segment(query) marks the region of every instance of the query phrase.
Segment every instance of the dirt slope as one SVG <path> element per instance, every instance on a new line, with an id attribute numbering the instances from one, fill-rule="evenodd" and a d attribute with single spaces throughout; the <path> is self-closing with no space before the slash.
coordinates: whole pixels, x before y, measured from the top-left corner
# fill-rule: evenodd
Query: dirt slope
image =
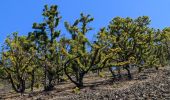
<path id="1" fill-rule="evenodd" d="M 24 96 L 20 96 L 19 94 L 15 94 L 1 95 L 1 100 L 5 99 L 10 100 L 10 99 L 15 100 L 42 100 L 170 100 L 170 69 L 168 66 L 167 68 L 163 68 L 157 71 L 154 69 L 148 69 L 138 74 L 134 74 L 134 79 L 132 80 L 124 80 L 112 82 L 109 78 L 95 78 L 97 79 L 87 77 L 85 80 L 89 80 L 87 84 L 86 82 L 86 87 L 79 92 L 81 93 L 76 94 L 72 92 L 74 85 L 72 84 L 58 85 L 56 89 L 52 91 L 48 92 L 36 92 L 32 94 L 24 94 Z"/>

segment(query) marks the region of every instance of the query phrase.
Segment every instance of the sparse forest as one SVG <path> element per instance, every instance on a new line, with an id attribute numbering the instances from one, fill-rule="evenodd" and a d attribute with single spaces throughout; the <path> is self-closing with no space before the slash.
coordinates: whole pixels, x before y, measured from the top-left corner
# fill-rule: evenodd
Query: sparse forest
<path id="1" fill-rule="evenodd" d="M 134 79 L 133 71 L 140 73 L 143 71 L 151 68 L 157 70 L 158 70 L 169 65 L 170 55 L 170 28 L 168 27 L 161 29 L 154 29 L 149 26 L 151 21 L 148 16 L 140 16 L 134 19 L 129 17 L 124 18 L 116 17 L 111 20 L 107 26 L 101 28 L 98 32 L 93 34 L 97 37 L 92 42 L 87 36 L 92 29 L 93 31 L 93 20 L 96 20 L 92 16 L 87 14 L 81 13 L 78 19 L 75 19 L 74 23 L 70 23 L 66 21 L 64 23 L 67 33 L 62 33 L 62 31 L 58 29 L 58 25 L 61 23 L 62 15 L 60 15 L 59 10 L 57 5 L 50 5 L 52 6 L 45 5 L 43 10 L 42 15 L 43 22 L 39 23 L 33 23 L 32 26 L 33 31 L 28 33 L 28 35 L 21 36 L 16 32 L 10 34 L 6 39 L 2 46 L 2 49 L 0 55 L 0 76 L 1 80 L 6 82 L 16 93 L 20 93 L 21 95 L 25 93 L 32 93 L 36 91 L 52 91 L 56 89 L 56 87 L 64 85 L 66 81 L 66 83 L 71 83 L 75 86 L 70 88 L 76 93 L 77 93 L 87 86 L 84 84 L 89 82 L 85 80 L 85 77 L 104 77 L 106 73 L 112 81 L 112 85 L 117 80 L 121 80 L 125 79 L 130 81 Z M 61 34 L 67 34 L 71 36 L 69 39 L 67 36 L 62 36 Z"/>

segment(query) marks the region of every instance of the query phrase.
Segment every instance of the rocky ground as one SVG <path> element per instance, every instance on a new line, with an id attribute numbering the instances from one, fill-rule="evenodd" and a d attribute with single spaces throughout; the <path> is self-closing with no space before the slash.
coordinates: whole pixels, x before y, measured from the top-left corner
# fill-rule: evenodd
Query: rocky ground
<path id="1" fill-rule="evenodd" d="M 21 96 L 18 94 L 12 94 L 14 93 L 4 95 L 0 95 L 2 100 L 5 99 L 12 99 L 25 100 L 23 99 L 34 100 L 170 100 L 170 68 L 166 67 L 159 70 L 158 71 L 154 69 L 149 69 L 145 70 L 138 74 L 134 73 L 133 77 L 134 76 L 133 80 L 118 80 L 113 82 L 109 77 L 101 78 L 93 77 L 89 78 L 89 77 L 85 79 L 86 83 L 86 87 L 76 93 L 72 93 L 74 85 L 73 84 L 69 84 L 67 83 L 63 85 L 58 85 L 56 89 L 52 91 L 48 92 L 35 92 L 32 94 L 23 94 L 25 95 Z"/>

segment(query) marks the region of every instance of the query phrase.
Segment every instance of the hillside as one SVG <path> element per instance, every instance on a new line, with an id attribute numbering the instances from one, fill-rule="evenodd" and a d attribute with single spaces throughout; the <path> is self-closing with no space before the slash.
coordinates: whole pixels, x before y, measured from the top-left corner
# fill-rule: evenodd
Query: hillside
<path id="1" fill-rule="evenodd" d="M 60 85 L 56 86 L 55 90 L 48 92 L 35 92 L 31 94 L 26 93 L 22 96 L 18 95 L 20 94 L 11 93 L 6 94 L 2 95 L 1 93 L 1 99 L 16 100 L 24 100 L 22 99 L 35 100 L 120 100 L 131 100 L 135 99 L 140 100 L 151 100 L 149 99 L 156 100 L 170 100 L 170 70 L 167 66 L 167 68 L 162 68 L 159 70 L 151 69 L 147 69 L 138 74 L 134 72 L 133 77 L 135 77 L 131 80 L 118 80 L 113 82 L 109 77 L 102 78 L 92 77 L 86 77 L 85 80 L 89 82 L 84 86 L 87 86 L 80 91 L 81 92 L 73 93 L 74 84 L 66 83 L 64 85 Z M 72 89 L 69 88 L 72 87 Z"/>

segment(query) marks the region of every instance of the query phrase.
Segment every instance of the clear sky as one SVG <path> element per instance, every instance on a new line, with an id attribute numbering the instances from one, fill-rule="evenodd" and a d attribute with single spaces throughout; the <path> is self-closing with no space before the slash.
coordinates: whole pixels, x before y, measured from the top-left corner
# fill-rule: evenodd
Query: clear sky
<path id="1" fill-rule="evenodd" d="M 32 23 L 35 22 L 41 22 L 43 18 L 42 17 L 41 15 L 43 7 L 46 4 L 57 4 L 59 7 L 60 14 L 62 17 L 59 28 L 60 29 L 62 30 L 62 34 L 67 34 L 67 31 L 65 31 L 63 23 L 66 21 L 73 23 L 74 20 L 79 17 L 79 15 L 81 12 L 92 15 L 95 19 L 93 23 L 90 25 L 95 29 L 88 35 L 92 40 L 93 33 L 97 33 L 100 28 L 108 25 L 109 21 L 113 18 L 117 16 L 124 17 L 130 17 L 135 18 L 139 16 L 143 16 L 144 15 L 149 16 L 152 21 L 150 26 L 155 28 L 159 28 L 162 29 L 162 28 L 170 26 L 170 0 L 1 0 L 0 3 L 0 45 L 5 40 L 6 36 L 13 32 L 19 32 L 20 35 L 27 35 L 28 32 L 32 31 Z"/>

